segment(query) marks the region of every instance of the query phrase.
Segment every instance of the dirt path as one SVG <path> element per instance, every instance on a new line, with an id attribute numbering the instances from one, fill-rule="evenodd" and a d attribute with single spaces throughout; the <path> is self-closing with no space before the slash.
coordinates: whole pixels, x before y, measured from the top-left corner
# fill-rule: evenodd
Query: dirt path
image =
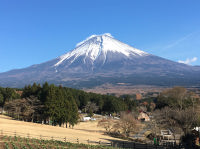
<path id="1" fill-rule="evenodd" d="M 42 137 L 42 139 L 50 139 L 53 137 L 54 139 L 61 140 L 63 141 L 66 136 L 66 141 L 71 142 L 77 142 L 77 138 L 80 143 L 87 143 L 88 138 L 91 141 L 97 142 L 101 141 L 102 142 L 109 142 L 109 140 L 118 140 L 116 139 L 111 137 L 103 134 L 103 128 L 101 128 L 97 127 L 97 122 L 82 122 L 75 126 L 74 129 L 68 128 L 61 128 L 61 127 L 45 125 L 28 122 L 13 120 L 10 118 L 6 116 L 0 115 L 0 134 L 2 129 L 4 134 L 11 132 L 13 133 L 13 136 L 15 131 L 17 135 L 24 137 L 24 135 L 26 138 L 29 133 L 31 137 L 38 138 Z"/>

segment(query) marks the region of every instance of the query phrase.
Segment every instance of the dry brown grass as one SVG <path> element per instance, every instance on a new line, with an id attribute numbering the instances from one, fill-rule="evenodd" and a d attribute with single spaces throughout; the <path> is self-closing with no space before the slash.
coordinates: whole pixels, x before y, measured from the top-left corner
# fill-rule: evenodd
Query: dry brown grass
<path id="1" fill-rule="evenodd" d="M 87 143 L 87 140 L 93 141 L 110 142 L 107 140 L 118 140 L 118 139 L 105 135 L 104 134 L 104 129 L 99 127 L 97 127 L 97 121 L 83 122 L 81 122 L 72 129 L 73 128 L 65 128 L 54 126 L 45 125 L 28 122 L 13 120 L 10 118 L 6 116 L 0 115 L 0 130 L 7 131 L 15 132 L 15 130 L 18 136 L 18 133 L 21 137 L 25 137 L 24 136 L 19 134 L 21 133 L 40 136 L 39 135 L 45 136 L 49 136 L 49 139 L 53 136 L 55 139 L 56 137 L 63 138 L 59 140 L 63 140 L 66 136 L 68 142 L 75 142 L 78 138 L 81 144 L 82 143 Z"/>
<path id="2" fill-rule="evenodd" d="M 132 86 L 125 84 L 122 85 L 118 84 L 114 85 L 108 84 L 103 84 L 103 85 L 95 87 L 96 88 L 88 89 L 84 89 L 84 91 L 89 92 L 91 92 L 101 94 L 106 94 L 110 93 L 111 94 L 116 94 L 114 95 L 119 96 L 124 94 L 128 94 L 130 95 L 138 93 L 156 92 L 161 92 L 165 89 L 167 88 L 162 87 L 146 85 L 138 85 Z"/>

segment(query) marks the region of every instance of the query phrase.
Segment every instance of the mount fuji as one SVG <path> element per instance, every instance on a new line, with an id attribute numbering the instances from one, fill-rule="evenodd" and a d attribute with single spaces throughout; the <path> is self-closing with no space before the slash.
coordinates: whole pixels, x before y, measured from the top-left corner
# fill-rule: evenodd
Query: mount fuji
<path id="1" fill-rule="evenodd" d="M 162 58 L 137 49 L 126 44 L 116 39 L 107 33 L 108 34 L 97 35 L 93 35 L 81 42 L 77 44 L 75 49 L 59 57 L 44 63 L 31 66 L 27 68 L 8 71 L 9 72 L 0 73 L 0 86 L 18 87 L 22 87 L 27 84 L 32 84 L 33 82 L 42 83 L 48 81 L 49 83 L 60 84 L 64 86 L 79 88 L 88 88 L 101 85 L 107 83 L 113 84 L 142 85 L 175 86 L 173 85 L 196 86 L 200 86 L 200 67 L 191 66 L 179 63 Z"/>

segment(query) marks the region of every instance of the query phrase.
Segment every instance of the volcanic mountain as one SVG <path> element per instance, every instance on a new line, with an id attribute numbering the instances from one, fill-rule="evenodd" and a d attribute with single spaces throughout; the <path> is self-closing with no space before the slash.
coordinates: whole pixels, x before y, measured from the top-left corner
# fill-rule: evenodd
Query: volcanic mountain
<path id="1" fill-rule="evenodd" d="M 157 85 L 162 86 L 185 85 L 200 85 L 200 68 L 179 63 L 156 56 L 150 54 L 132 47 L 114 38 L 109 34 L 104 34 L 102 35 L 93 35 L 78 44 L 75 49 L 57 58 L 44 63 L 31 66 L 27 68 L 8 71 L 0 74 L 0 86 L 18 87 L 22 87 L 26 84 L 30 84 L 34 82 L 41 83 L 47 81 L 51 83 L 60 84 L 64 86 L 79 88 L 85 88 L 92 87 L 108 83 L 115 85 L 116 84 L 139 85 Z"/>

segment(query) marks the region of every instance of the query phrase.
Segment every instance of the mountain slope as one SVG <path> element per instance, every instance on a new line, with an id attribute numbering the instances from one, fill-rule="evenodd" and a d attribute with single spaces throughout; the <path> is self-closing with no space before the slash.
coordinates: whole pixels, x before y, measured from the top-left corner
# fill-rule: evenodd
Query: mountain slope
<path id="1" fill-rule="evenodd" d="M 167 86 L 176 85 L 200 85 L 200 68 L 178 63 L 152 55 L 140 50 L 134 48 L 113 38 L 110 34 L 104 34 L 102 35 L 93 35 L 77 45 L 75 49 L 53 60 L 40 64 L 31 66 L 24 69 L 14 70 L 0 74 L 0 86 L 22 87 L 26 84 L 35 82 L 42 83 L 46 81 L 57 84 L 62 84 L 65 86 L 75 87 L 77 88 L 97 86 L 106 83 L 116 84 L 119 83 L 125 83 L 129 85 L 136 85 L 140 84 L 147 85 L 163 85 Z"/>

